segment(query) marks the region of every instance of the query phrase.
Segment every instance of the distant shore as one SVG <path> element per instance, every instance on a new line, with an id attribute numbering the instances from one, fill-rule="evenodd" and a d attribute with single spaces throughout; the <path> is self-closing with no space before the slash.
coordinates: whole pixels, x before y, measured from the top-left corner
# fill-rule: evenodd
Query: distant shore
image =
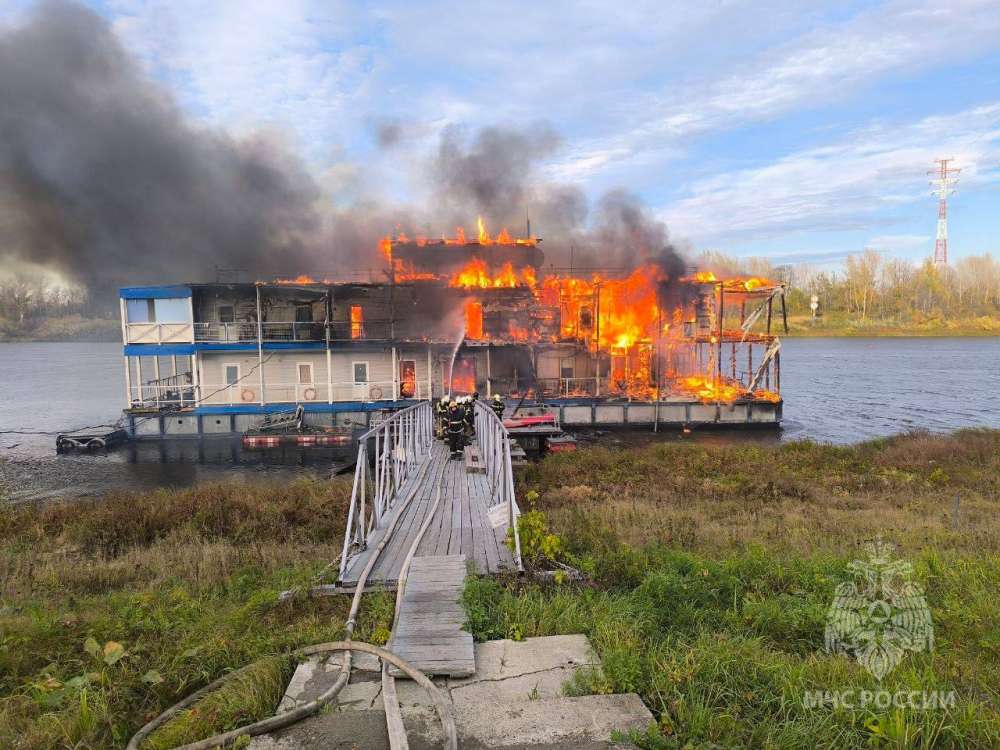
<path id="1" fill-rule="evenodd" d="M 95 318 L 76 315 L 34 319 L 20 322 L 10 320 L 0 319 L 0 343 L 61 342 L 96 342 L 121 343 L 121 324 L 117 318 Z"/>
<path id="2" fill-rule="evenodd" d="M 840 317 L 818 318 L 815 322 L 807 316 L 789 316 L 789 332 L 783 335 L 790 337 L 967 337 L 1000 336 L 1000 318 L 986 316 L 951 320 L 903 321 L 891 321 L 875 320 L 859 321 Z M 774 330 L 781 334 L 780 323 Z"/>

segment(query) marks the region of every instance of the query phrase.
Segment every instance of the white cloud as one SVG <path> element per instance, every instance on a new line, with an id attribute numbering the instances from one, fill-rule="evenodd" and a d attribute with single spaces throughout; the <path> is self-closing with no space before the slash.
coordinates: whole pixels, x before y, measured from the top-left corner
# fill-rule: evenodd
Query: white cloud
<path id="1" fill-rule="evenodd" d="M 357 36 L 346 9 L 340 4 L 293 0 L 225 0 L 206 4 L 192 0 L 116 0 L 112 5 L 115 15 L 114 26 L 125 42 L 143 58 L 154 73 L 164 75 L 186 106 L 209 122 L 238 131 L 268 126 L 279 127 L 295 135 L 299 148 L 320 159 L 328 155 L 316 150 L 330 147 L 330 135 L 343 120 L 358 121 L 357 102 L 364 100 L 375 51 Z"/>
<path id="2" fill-rule="evenodd" d="M 827 104 L 882 76 L 963 60 L 1000 45 L 1000 8 L 995 0 L 957 0 L 945 3 L 926 0 L 919 2 L 896 2 L 860 13 L 843 22 L 823 25 L 786 43 L 740 61 L 734 73 L 671 86 L 662 93 L 642 98 L 631 115 L 639 124 L 608 137 L 582 142 L 568 159 L 563 171 L 580 178 L 608 165 L 609 157 L 628 160 L 645 150 L 707 132 L 732 129 L 756 121 L 766 121 L 799 107 Z"/>
<path id="3" fill-rule="evenodd" d="M 714 241 L 729 237 L 765 237 L 797 230 L 871 229 L 890 222 L 888 209 L 922 200 L 931 202 L 925 171 L 933 166 L 933 159 L 943 155 L 954 157 L 963 170 L 961 188 L 998 180 L 997 166 L 1000 161 L 1000 101 L 947 116 L 934 116 L 906 125 L 874 124 L 830 145 L 795 152 L 764 166 L 727 172 L 697 181 L 690 188 L 690 195 L 665 209 L 661 215 L 673 230 L 698 241 Z"/>

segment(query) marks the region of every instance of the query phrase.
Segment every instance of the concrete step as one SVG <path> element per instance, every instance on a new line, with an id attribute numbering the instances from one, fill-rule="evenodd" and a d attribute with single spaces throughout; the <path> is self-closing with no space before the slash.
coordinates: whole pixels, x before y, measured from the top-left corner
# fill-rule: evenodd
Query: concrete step
<path id="1" fill-rule="evenodd" d="M 609 738 L 614 730 L 645 729 L 653 717 L 635 694 L 565 697 L 565 684 L 581 669 L 600 670 L 600 661 L 584 635 L 565 635 L 513 641 L 501 640 L 475 644 L 475 674 L 465 678 L 438 678 L 434 680 L 452 706 L 462 748 L 535 748 L 595 750 L 614 747 Z M 341 691 L 336 708 L 266 738 L 254 738 L 252 750 L 310 750 L 322 748 L 388 748 L 378 660 L 360 654 L 349 684 Z M 396 679 L 397 694 L 412 750 L 441 746 L 441 728 L 427 691 L 408 679 Z M 339 655 L 329 664 L 316 661 L 300 665 L 281 705 L 286 709 L 316 696 L 336 681 L 340 660 Z"/>
<path id="2" fill-rule="evenodd" d="M 453 708 L 460 748 L 504 748 L 508 750 L 535 748 L 554 750 L 603 750 L 630 745 L 612 742 L 611 737 L 614 731 L 644 730 L 653 719 L 636 694 L 550 698 L 525 701 L 514 704 L 474 704 Z M 273 734 L 252 739 L 249 750 L 319 750 L 357 748 L 380 750 L 389 748 L 384 711 L 379 709 L 325 712 Z M 403 720 L 411 750 L 441 748 L 442 732 L 436 713 L 428 706 L 403 712 Z"/>

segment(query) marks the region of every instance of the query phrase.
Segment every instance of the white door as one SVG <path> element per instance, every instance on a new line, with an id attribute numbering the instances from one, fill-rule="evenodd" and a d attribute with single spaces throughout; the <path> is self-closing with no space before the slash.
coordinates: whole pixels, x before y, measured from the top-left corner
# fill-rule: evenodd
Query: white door
<path id="1" fill-rule="evenodd" d="M 369 363 L 365 361 L 363 362 L 352 362 L 352 368 L 354 387 L 354 399 L 360 401 L 367 401 L 372 399 L 369 393 L 370 388 L 369 369 Z"/>
<path id="2" fill-rule="evenodd" d="M 224 392 L 224 394 L 229 403 L 232 404 L 240 401 L 239 387 L 240 375 L 240 364 L 223 364 L 224 378 L 224 382 L 227 387 Z"/>

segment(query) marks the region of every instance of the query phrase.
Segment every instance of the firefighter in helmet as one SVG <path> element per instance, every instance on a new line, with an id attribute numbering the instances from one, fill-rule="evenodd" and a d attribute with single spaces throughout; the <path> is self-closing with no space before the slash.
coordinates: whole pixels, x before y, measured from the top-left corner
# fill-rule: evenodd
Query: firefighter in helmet
<path id="1" fill-rule="evenodd" d="M 505 408 L 504 402 L 500 394 L 494 394 L 490 407 L 499 419 L 502 421 Z"/>
<path id="2" fill-rule="evenodd" d="M 465 397 L 465 409 L 466 435 L 471 438 L 475 434 L 474 430 L 475 410 L 475 402 L 478 401 L 479 395 L 478 391 L 471 396 Z"/>
<path id="3" fill-rule="evenodd" d="M 443 397 L 437 404 L 435 409 L 436 421 L 436 436 L 440 439 L 445 439 L 447 416 L 450 403 L 448 397 Z"/>
<path id="4" fill-rule="evenodd" d="M 461 406 L 457 401 L 452 401 L 448 409 L 447 418 L 446 429 L 450 452 L 452 458 L 460 456 L 464 446 L 464 429 L 465 425 L 464 416 L 464 411 Z"/>

